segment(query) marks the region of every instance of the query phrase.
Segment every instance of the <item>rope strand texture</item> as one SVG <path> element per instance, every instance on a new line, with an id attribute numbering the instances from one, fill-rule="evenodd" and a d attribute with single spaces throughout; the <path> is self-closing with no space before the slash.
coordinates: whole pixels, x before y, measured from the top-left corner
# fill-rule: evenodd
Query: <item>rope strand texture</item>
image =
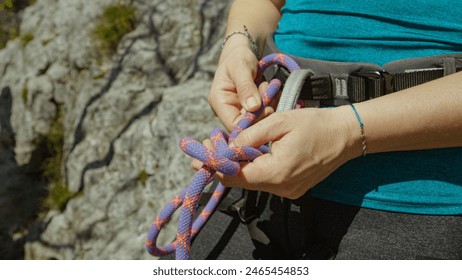
<path id="1" fill-rule="evenodd" d="M 146 241 L 146 249 L 153 256 L 163 256 L 176 252 L 176 259 L 190 259 L 190 253 L 191 241 L 204 225 L 216 208 L 225 191 L 225 187 L 219 183 L 211 198 L 193 223 L 193 216 L 197 207 L 198 201 L 205 187 L 212 181 L 214 173 L 218 171 L 228 176 L 236 176 L 240 170 L 240 161 L 250 161 L 263 154 L 268 152 L 268 147 L 262 146 L 258 149 L 246 146 L 229 148 L 229 144 L 238 136 L 240 132 L 249 127 L 261 113 L 281 88 L 281 80 L 274 79 L 269 82 L 266 92 L 262 93 L 262 107 L 256 112 L 247 112 L 237 125 L 229 136 L 223 131 L 219 129 L 214 129 L 209 136 L 216 151 L 210 150 L 198 142 L 188 137 L 183 138 L 180 143 L 181 150 L 204 163 L 203 167 L 198 171 L 189 185 L 166 205 L 152 224 L 149 230 Z M 294 60 L 283 54 L 276 53 L 266 56 L 259 61 L 259 70 L 256 83 L 260 83 L 265 69 L 272 65 L 278 65 L 292 71 L 300 68 Z M 162 228 L 170 219 L 172 214 L 181 206 L 178 224 L 178 229 L 175 241 L 162 247 L 156 245 L 157 239 Z"/>

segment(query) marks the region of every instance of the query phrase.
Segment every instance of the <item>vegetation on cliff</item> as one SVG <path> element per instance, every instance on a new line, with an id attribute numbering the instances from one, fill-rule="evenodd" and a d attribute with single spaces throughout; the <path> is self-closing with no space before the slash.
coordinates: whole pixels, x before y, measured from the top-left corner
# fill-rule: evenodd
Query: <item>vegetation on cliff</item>
<path id="1" fill-rule="evenodd" d="M 20 34 L 19 30 L 20 18 L 19 13 L 25 8 L 30 5 L 34 4 L 36 0 L 0 0 L 0 50 L 6 46 L 7 41 L 17 38 Z"/>
<path id="2" fill-rule="evenodd" d="M 133 6 L 122 4 L 116 4 L 105 7 L 103 13 L 96 24 L 93 30 L 93 34 L 98 41 L 100 50 L 104 53 L 112 53 L 116 48 L 118 44 L 124 35 L 134 30 L 136 19 L 136 13 Z"/>

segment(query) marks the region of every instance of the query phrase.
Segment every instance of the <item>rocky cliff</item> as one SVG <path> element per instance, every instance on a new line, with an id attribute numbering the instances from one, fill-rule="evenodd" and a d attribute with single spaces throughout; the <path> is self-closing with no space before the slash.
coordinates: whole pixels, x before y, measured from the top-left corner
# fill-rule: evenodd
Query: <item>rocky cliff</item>
<path id="1" fill-rule="evenodd" d="M 219 53 L 229 1 L 185 0 L 117 1 L 118 5 L 125 5 L 134 8 L 136 16 L 132 29 L 120 39 L 112 50 L 102 51 L 94 35 L 95 27 L 107 7 L 116 1 L 104 0 L 38 0 L 22 11 L 19 36 L 9 41 L 0 52 L 0 219 L 0 255 L 5 258 L 50 259 L 152 259 L 144 250 L 145 235 L 154 217 L 173 196 L 191 180 L 193 172 L 190 167 L 190 159 L 177 147 L 179 141 L 185 134 L 199 140 L 206 137 L 212 128 L 220 125 L 208 106 L 207 96 Z M 161 236 L 160 243 L 165 243 L 174 237 L 174 221 Z"/>

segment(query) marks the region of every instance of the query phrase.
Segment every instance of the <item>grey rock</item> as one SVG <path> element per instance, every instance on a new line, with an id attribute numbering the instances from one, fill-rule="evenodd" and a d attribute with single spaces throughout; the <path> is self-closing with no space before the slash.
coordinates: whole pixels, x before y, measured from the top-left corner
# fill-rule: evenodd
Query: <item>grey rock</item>
<path id="1" fill-rule="evenodd" d="M 212 128 L 220 125 L 208 107 L 206 96 L 211 81 L 196 80 L 165 90 L 162 102 L 158 104 L 153 112 L 136 120 L 112 145 L 113 155 L 110 162 L 107 166 L 87 170 L 84 174 L 83 194 L 69 203 L 64 213 L 54 216 L 42 236 L 49 244 L 57 244 L 61 249 L 57 251 L 43 250 L 44 255 L 37 255 L 44 245 L 38 242 L 27 243 L 26 250 L 30 256 L 41 259 L 70 257 L 73 253 L 72 258 L 95 259 L 105 258 L 114 259 L 146 259 L 153 258 L 144 251 L 144 241 L 147 231 L 155 216 L 165 204 L 186 186 L 193 176 L 188 157 L 180 150 L 177 144 L 184 134 L 201 139 L 205 138 Z M 175 230 L 175 224 L 173 220 L 166 229 L 166 233 L 159 240 L 160 244 L 170 242 Z M 140 181 L 139 175 L 142 171 L 148 173 L 148 179 L 144 182 Z"/>
<path id="2" fill-rule="evenodd" d="M 183 0 L 161 1 L 131 1 L 140 17 L 135 30 L 124 36 L 112 56 L 101 58 L 90 32 L 105 6 L 114 2 L 109 0 L 85 1 L 39 0 L 23 12 L 21 34 L 33 33 L 33 40 L 24 46 L 18 39 L 9 42 L 0 52 L 0 90 L 10 93 L 12 100 L 7 110 L 0 110 L 0 128 L 3 144 L 0 151 L 0 179 L 4 180 L 9 174 L 15 174 L 0 191 L 0 210 L 21 198 L 32 205 L 27 211 L 4 224 L 0 236 L 10 246 L 6 249 L 11 256 L 29 259 L 153 259 L 144 249 L 146 233 L 155 217 L 167 202 L 189 183 L 194 173 L 190 166 L 190 158 L 179 149 L 178 143 L 183 136 L 190 136 L 200 141 L 207 137 L 212 128 L 220 125 L 206 102 L 220 49 L 227 9 L 231 1 Z M 40 149 L 36 141 L 47 134 L 57 119 L 58 110 L 63 113 L 64 142 L 62 164 L 63 181 L 74 195 L 62 211 L 56 210 L 38 211 L 36 206 L 44 199 L 48 187 L 42 177 L 33 183 L 31 179 L 40 174 Z M 176 226 L 174 218 L 159 239 L 160 245 L 170 242 L 175 235 Z M 36 190 L 24 196 L 24 189 L 32 185 Z M 8 214 L 0 211 L 0 218 Z"/>

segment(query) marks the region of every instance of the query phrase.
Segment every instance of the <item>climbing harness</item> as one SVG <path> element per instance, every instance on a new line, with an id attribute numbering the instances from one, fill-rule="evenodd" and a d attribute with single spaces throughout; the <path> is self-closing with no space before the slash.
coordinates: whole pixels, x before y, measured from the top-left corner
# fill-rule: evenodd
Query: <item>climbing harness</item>
<path id="1" fill-rule="evenodd" d="M 227 188 L 222 185 L 218 184 L 212 196 L 194 222 L 193 217 L 199 200 L 204 189 L 212 180 L 214 174 L 217 170 L 228 176 L 236 176 L 240 170 L 239 161 L 251 161 L 270 150 L 264 145 L 257 149 L 250 147 L 229 147 L 229 145 L 242 131 L 250 126 L 279 91 L 282 84 L 279 79 L 271 79 L 266 91 L 262 95 L 262 107 L 256 112 L 247 112 L 237 125 L 229 136 L 223 131 L 219 129 L 214 129 L 209 136 L 216 151 L 210 150 L 200 143 L 188 137 L 183 138 L 180 142 L 181 150 L 204 163 L 203 167 L 198 171 L 189 185 L 166 205 L 152 224 L 147 236 L 146 249 L 153 256 L 164 256 L 175 252 L 176 259 L 190 259 L 190 253 L 191 241 L 205 224 L 215 210 Z M 265 56 L 259 62 L 259 69 L 256 81 L 257 85 L 262 82 L 263 72 L 270 66 L 274 65 L 282 67 L 290 72 L 296 71 L 300 69 L 297 63 L 287 55 L 276 53 Z M 170 219 L 172 215 L 181 205 L 176 241 L 159 248 L 156 243 L 160 232 L 163 227 Z M 282 105 L 293 101 L 281 102 Z"/>

